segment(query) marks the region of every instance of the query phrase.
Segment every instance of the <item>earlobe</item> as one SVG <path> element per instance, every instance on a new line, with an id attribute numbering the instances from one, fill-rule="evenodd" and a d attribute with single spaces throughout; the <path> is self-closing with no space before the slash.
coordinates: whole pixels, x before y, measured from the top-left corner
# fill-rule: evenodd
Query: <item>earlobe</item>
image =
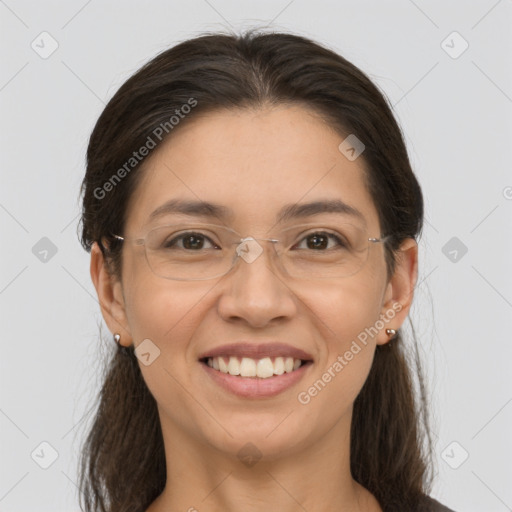
<path id="1" fill-rule="evenodd" d="M 377 337 L 377 344 L 382 345 L 389 342 L 395 336 L 391 333 L 386 332 L 387 329 L 398 331 L 408 315 L 414 295 L 414 290 L 417 282 L 418 264 L 418 246 L 416 241 L 411 238 L 407 238 L 402 243 L 396 255 L 396 263 L 394 272 L 387 285 L 384 303 L 381 312 L 381 316 L 386 325 L 379 333 Z"/>
<path id="2" fill-rule="evenodd" d="M 121 345 L 130 346 L 132 339 L 126 316 L 125 307 L 121 283 L 108 271 L 103 254 L 96 241 L 91 248 L 90 275 L 96 290 L 103 318 L 112 334 L 117 333 L 121 333 Z"/>

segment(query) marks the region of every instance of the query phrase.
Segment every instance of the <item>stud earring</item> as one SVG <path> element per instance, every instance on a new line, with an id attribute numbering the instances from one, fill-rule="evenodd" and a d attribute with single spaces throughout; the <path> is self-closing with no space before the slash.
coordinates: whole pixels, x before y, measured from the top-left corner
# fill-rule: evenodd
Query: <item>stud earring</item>
<path id="1" fill-rule="evenodd" d="M 392 329 L 386 329 L 386 334 L 392 338 L 396 336 L 397 332 L 396 330 Z"/>
<path id="2" fill-rule="evenodd" d="M 120 342 L 121 337 L 120 334 L 116 333 L 115 333 L 113 337 L 114 337 L 114 340 L 116 344 L 120 347 L 121 347 Z"/>

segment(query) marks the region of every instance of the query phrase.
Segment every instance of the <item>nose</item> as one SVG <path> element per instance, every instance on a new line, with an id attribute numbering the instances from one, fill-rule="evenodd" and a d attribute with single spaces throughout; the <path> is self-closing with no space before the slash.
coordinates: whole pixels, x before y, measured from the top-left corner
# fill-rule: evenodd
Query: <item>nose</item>
<path id="1" fill-rule="evenodd" d="M 253 327 L 260 328 L 278 320 L 284 321 L 293 317 L 297 310 L 297 299 L 283 272 L 281 272 L 278 259 L 271 241 L 267 239 L 257 239 L 249 238 L 237 248 L 238 257 L 233 268 L 223 278 L 223 287 L 218 304 L 219 315 L 226 321 L 242 321 Z"/>

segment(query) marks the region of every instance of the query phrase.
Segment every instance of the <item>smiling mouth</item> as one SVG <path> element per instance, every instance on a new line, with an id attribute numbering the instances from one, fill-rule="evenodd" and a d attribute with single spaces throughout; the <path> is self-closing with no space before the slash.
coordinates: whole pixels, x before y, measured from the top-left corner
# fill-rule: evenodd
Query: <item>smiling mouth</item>
<path id="1" fill-rule="evenodd" d="M 260 359 L 256 359 L 245 357 L 240 358 L 233 356 L 220 356 L 218 357 L 206 357 L 200 360 L 204 364 L 222 373 L 243 378 L 256 378 L 265 379 L 293 372 L 304 366 L 312 363 L 312 361 L 289 357 L 265 357 Z"/>

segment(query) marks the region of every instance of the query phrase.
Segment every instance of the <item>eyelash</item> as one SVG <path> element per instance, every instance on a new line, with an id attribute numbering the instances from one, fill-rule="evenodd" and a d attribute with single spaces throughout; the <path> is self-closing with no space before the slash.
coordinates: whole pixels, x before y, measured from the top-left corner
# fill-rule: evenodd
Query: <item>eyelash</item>
<path id="1" fill-rule="evenodd" d="M 308 238 L 308 237 L 316 235 L 326 236 L 331 239 L 333 239 L 337 242 L 338 246 L 346 248 L 348 245 L 341 237 L 336 234 L 325 231 L 317 231 L 306 234 L 300 241 L 299 244 Z"/>
<path id="2" fill-rule="evenodd" d="M 315 231 L 307 234 L 303 236 L 299 242 L 293 245 L 293 247 L 297 246 L 308 238 L 315 235 L 326 236 L 331 240 L 335 240 L 338 246 L 341 247 L 346 248 L 348 245 L 341 237 L 334 233 L 326 231 Z M 218 247 L 209 237 L 201 233 L 195 232 L 187 232 L 173 238 L 168 242 L 164 243 L 164 247 L 167 248 L 171 247 L 179 241 L 191 236 L 201 237 L 210 242 L 213 246 Z"/>

